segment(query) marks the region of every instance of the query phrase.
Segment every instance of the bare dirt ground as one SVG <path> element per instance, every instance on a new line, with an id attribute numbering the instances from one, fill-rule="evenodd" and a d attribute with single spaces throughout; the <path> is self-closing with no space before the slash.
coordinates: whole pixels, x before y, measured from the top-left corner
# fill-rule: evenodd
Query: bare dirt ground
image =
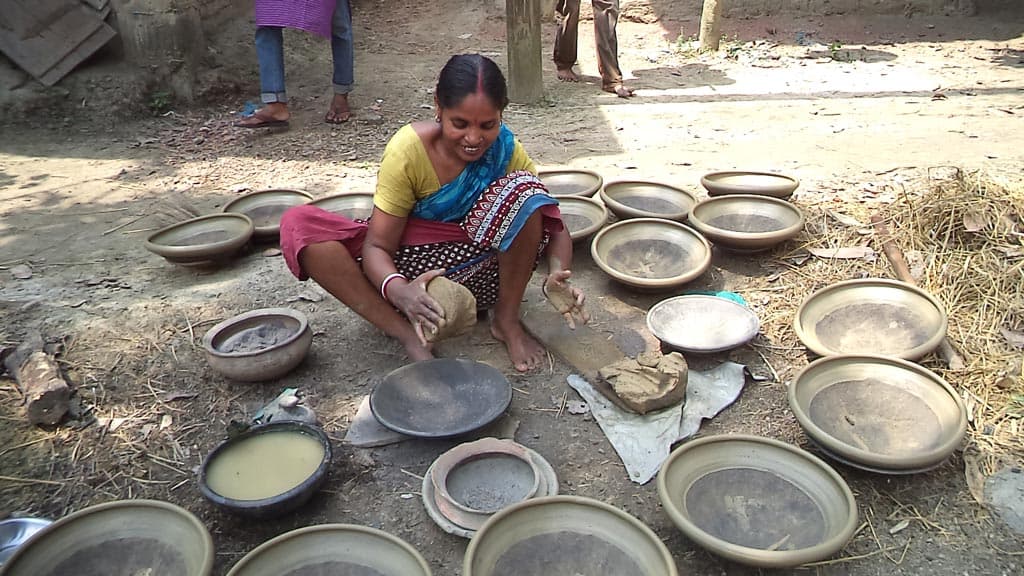
<path id="1" fill-rule="evenodd" d="M 89 90 L 3 120 L 0 153 L 0 341 L 16 345 L 30 329 L 67 339 L 63 360 L 86 415 L 52 429 L 29 428 L 20 415 L 18 390 L 11 380 L 0 380 L 0 510 L 56 518 L 89 505 L 121 498 L 149 497 L 176 502 L 200 516 L 215 537 L 218 575 L 259 543 L 293 528 L 327 522 L 350 522 L 379 527 L 412 543 L 440 576 L 459 573 L 466 542 L 435 527 L 421 507 L 418 476 L 453 442 L 415 441 L 368 451 L 337 444 L 330 481 L 308 506 L 290 516 L 262 523 L 237 519 L 203 500 L 194 472 L 233 419 L 240 421 L 287 386 L 298 386 L 333 438 L 341 440 L 360 400 L 382 376 L 406 362 L 399 347 L 315 287 L 294 281 L 280 260 L 254 247 L 222 269 L 202 271 L 173 266 L 142 249 L 148 232 L 181 217 L 180 205 L 208 214 L 249 189 L 299 187 L 318 197 L 344 191 L 372 190 L 377 162 L 388 136 L 407 121 L 430 117 L 434 77 L 450 53 L 477 51 L 503 58 L 505 25 L 496 3 L 355 0 L 358 87 L 352 96 L 356 118 L 337 128 L 321 122 L 329 100 L 330 54 L 325 42 L 299 34 L 287 35 L 288 84 L 293 104 L 293 124 L 287 132 L 246 132 L 230 128 L 234 113 L 257 94 L 250 19 L 230 19 L 211 34 L 216 77 L 247 89 L 200 108 L 173 107 L 160 117 L 136 117 L 102 105 L 117 98 L 118 75 L 102 61 L 78 73 Z M 726 47 L 720 55 L 698 56 L 686 41 L 696 32 L 698 14 L 684 14 L 670 2 L 653 2 L 644 10 L 628 10 L 619 28 L 621 60 L 639 94 L 628 102 L 599 91 L 590 22 L 581 25 L 581 71 L 590 81 L 578 85 L 558 84 L 549 61 L 551 23 L 544 38 L 546 103 L 511 107 L 505 118 L 539 165 L 585 167 L 612 178 L 648 178 L 674 183 L 701 195 L 699 175 L 716 169 L 782 170 L 803 180 L 794 201 L 808 209 L 863 214 L 891 202 L 936 166 L 1015 173 L 1024 165 L 1024 13 L 964 18 L 778 17 L 726 22 Z M 835 560 L 801 570 L 832 574 L 1020 574 L 1024 542 L 969 495 L 959 453 L 933 472 L 904 477 L 874 475 L 836 465 L 856 493 L 863 527 Z M 603 499 L 640 518 L 665 540 L 682 573 L 748 574 L 756 571 L 715 558 L 683 537 L 660 508 L 654 484 L 633 485 L 594 420 L 559 410 L 571 367 L 556 359 L 549 371 L 514 375 L 503 350 L 480 324 L 472 334 L 443 344 L 440 353 L 490 362 L 508 374 L 517 390 L 507 420 L 518 423 L 516 438 L 553 462 L 564 493 Z M 740 400 L 703 428 L 703 435 L 746 431 L 808 446 L 785 401 L 786 384 L 809 359 L 788 327 L 795 305 L 821 283 L 785 259 L 792 246 L 760 257 L 738 258 L 716 253 L 711 271 L 687 289 L 727 289 L 742 293 L 761 315 L 765 329 L 754 343 L 727 356 L 773 378 L 748 385 Z M 316 333 L 312 355 L 294 373 L 267 385 L 233 384 L 209 371 L 198 346 L 205 329 L 227 316 L 265 306 L 292 306 L 308 314 Z M 576 256 L 576 281 L 586 289 L 597 324 L 613 334 L 602 302 L 614 298 L 644 309 L 666 295 L 634 294 L 606 280 L 583 245 Z M 881 262 L 845 265 L 836 275 L 887 274 Z M 14 278 L 12 268 L 29 264 L 32 278 Z"/>

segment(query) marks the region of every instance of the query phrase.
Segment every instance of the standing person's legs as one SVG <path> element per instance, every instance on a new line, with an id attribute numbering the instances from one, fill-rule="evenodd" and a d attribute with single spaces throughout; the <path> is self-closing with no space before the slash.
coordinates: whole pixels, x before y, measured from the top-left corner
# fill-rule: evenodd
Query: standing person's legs
<path id="1" fill-rule="evenodd" d="M 287 96 L 285 86 L 285 77 L 282 27 L 259 26 L 255 33 L 255 42 L 260 78 L 260 99 L 265 106 L 255 113 L 235 124 L 241 127 L 251 128 L 286 125 L 290 115 L 287 106 Z"/>
<path id="2" fill-rule="evenodd" d="M 578 25 L 580 10 L 580 0 L 558 0 L 555 10 L 561 16 L 554 43 L 554 54 L 553 58 L 556 65 L 558 79 L 564 81 L 575 82 L 579 80 L 578 76 L 572 69 L 577 60 Z"/>
<path id="3" fill-rule="evenodd" d="M 619 13 L 619 0 L 591 0 L 594 12 L 595 40 L 597 51 L 599 71 L 602 77 L 602 89 L 616 94 L 621 97 L 628 97 L 632 95 L 632 91 L 624 86 L 622 74 L 618 61 L 617 24 Z"/>
<path id="4" fill-rule="evenodd" d="M 350 0 L 337 0 L 332 20 L 332 33 L 331 40 L 333 67 L 333 76 L 332 80 L 334 95 L 330 108 L 325 117 L 325 122 L 334 124 L 346 122 L 352 117 L 348 101 L 348 93 L 352 90 L 354 82 L 354 53 L 351 16 Z"/>

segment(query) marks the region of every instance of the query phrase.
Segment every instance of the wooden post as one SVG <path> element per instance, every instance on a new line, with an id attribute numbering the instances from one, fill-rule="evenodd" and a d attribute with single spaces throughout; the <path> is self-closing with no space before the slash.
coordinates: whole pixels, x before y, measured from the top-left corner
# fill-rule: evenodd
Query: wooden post
<path id="1" fill-rule="evenodd" d="M 703 0 L 703 7 L 701 17 L 699 36 L 699 50 L 703 52 L 719 51 L 721 35 L 720 24 L 723 0 Z"/>
<path id="2" fill-rule="evenodd" d="M 507 51 L 509 86 L 509 97 L 513 102 L 526 104 L 538 102 L 543 98 L 543 83 L 542 72 L 540 10 L 541 0 L 506 0 L 507 42 Z"/>

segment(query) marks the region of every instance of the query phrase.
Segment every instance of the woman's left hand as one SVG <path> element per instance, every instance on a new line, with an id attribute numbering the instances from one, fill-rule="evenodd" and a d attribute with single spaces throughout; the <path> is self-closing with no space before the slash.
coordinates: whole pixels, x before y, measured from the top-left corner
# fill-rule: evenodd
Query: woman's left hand
<path id="1" fill-rule="evenodd" d="M 551 304 L 565 319 L 570 329 L 576 329 L 576 317 L 583 325 L 590 321 L 590 316 L 584 307 L 585 295 L 577 288 L 568 282 L 572 272 L 568 270 L 558 270 L 549 274 L 545 280 L 543 287 L 543 292 Z"/>

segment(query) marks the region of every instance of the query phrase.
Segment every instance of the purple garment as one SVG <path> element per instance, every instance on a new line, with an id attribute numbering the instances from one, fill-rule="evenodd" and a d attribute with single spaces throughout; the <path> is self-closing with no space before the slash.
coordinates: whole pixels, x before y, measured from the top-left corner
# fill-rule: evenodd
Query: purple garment
<path id="1" fill-rule="evenodd" d="M 337 0 L 255 0 L 255 21 L 257 26 L 263 26 L 286 27 L 300 29 L 330 39 L 332 27 L 332 16 Z"/>

